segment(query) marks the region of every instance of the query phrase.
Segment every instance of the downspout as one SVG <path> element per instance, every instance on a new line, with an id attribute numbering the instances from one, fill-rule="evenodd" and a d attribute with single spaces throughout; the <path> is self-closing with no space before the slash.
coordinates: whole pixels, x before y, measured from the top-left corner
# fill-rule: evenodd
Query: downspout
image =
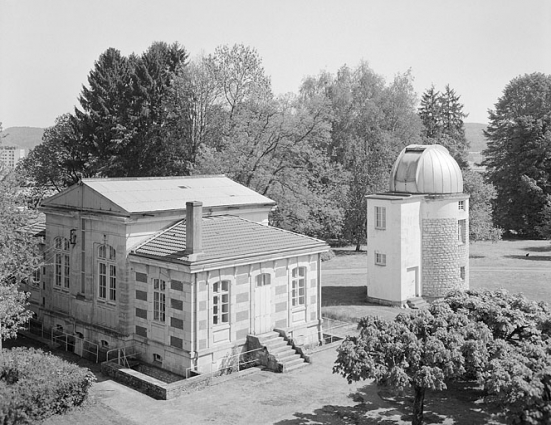
<path id="1" fill-rule="evenodd" d="M 322 302 L 322 289 L 321 291 L 322 286 L 321 269 L 321 253 L 317 253 L 317 272 L 318 284 L 317 288 L 318 296 L 317 310 L 318 316 L 318 341 L 320 344 L 323 340 L 323 328 L 322 330 L 323 321 L 321 308 Z"/>
<path id="2" fill-rule="evenodd" d="M 191 294 L 193 302 L 192 323 L 192 354 L 193 356 L 191 360 L 195 370 L 197 370 L 198 356 L 198 340 L 197 342 L 198 335 L 197 310 L 198 306 L 197 301 L 197 273 L 194 273 L 193 276 L 191 288 L 192 294 Z"/>

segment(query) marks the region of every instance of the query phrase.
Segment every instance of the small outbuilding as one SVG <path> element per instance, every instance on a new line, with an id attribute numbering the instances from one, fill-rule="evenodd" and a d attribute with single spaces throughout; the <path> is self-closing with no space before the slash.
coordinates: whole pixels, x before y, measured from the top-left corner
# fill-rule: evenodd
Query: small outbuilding
<path id="1" fill-rule="evenodd" d="M 437 145 L 409 145 L 400 154 L 391 171 L 388 192 L 367 196 L 367 243 L 368 271 L 367 298 L 372 302 L 406 307 L 408 300 L 422 297 L 430 300 L 444 296 L 451 289 L 465 289 L 469 287 L 469 195 L 463 193 L 463 177 L 458 164 L 444 147 Z"/>

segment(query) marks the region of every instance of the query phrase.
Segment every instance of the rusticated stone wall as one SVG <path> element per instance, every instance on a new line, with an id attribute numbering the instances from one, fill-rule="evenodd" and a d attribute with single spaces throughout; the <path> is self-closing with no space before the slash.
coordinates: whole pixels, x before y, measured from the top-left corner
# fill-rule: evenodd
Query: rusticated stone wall
<path id="1" fill-rule="evenodd" d="M 468 239 L 463 243 L 458 242 L 458 220 L 454 218 L 440 218 L 436 219 L 423 219 L 422 226 L 422 292 L 425 297 L 441 297 L 451 290 L 464 288 L 465 283 L 460 276 L 460 267 L 468 264 Z M 468 228 L 465 232 L 468 236 Z"/>

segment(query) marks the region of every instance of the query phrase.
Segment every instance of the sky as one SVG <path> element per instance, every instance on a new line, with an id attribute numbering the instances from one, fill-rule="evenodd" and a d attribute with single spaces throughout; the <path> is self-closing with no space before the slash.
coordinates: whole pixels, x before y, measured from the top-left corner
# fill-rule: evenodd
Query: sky
<path id="1" fill-rule="evenodd" d="M 488 123 L 488 109 L 492 109 L 508 83 L 517 76 L 535 72 L 551 73 L 551 0 L 272 0 L 0 0 L 0 119 L 4 129 L 15 126 L 46 127 L 54 125 L 56 117 L 75 110 L 81 89 L 100 54 L 112 46 L 124 55 L 143 53 L 154 41 L 179 42 L 192 57 L 213 53 L 216 46 L 242 44 L 255 48 L 259 54 L 275 94 L 297 93 L 304 77 L 325 71 L 336 73 L 344 64 L 352 68 L 365 61 L 389 82 L 398 74 L 411 70 L 418 97 L 433 84 L 440 91 L 448 84 L 460 95 L 467 117 L 464 122 Z"/>

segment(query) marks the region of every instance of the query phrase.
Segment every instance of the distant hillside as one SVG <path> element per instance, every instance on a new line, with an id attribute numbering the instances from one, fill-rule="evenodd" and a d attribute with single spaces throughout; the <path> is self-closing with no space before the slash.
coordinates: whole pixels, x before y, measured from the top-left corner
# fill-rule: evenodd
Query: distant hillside
<path id="1" fill-rule="evenodd" d="M 474 152 L 482 152 L 482 150 L 486 149 L 486 144 L 487 142 L 483 134 L 483 130 L 485 130 L 487 126 L 486 124 L 476 123 L 464 123 L 465 133 L 466 138 L 470 143 L 470 147 L 469 151 Z"/>
<path id="2" fill-rule="evenodd" d="M 0 142 L 2 145 L 17 146 L 21 148 L 25 148 L 27 152 L 42 142 L 42 137 L 45 129 L 32 127 L 11 127 L 2 131 L 1 135 L 7 137 L 3 137 Z"/>

